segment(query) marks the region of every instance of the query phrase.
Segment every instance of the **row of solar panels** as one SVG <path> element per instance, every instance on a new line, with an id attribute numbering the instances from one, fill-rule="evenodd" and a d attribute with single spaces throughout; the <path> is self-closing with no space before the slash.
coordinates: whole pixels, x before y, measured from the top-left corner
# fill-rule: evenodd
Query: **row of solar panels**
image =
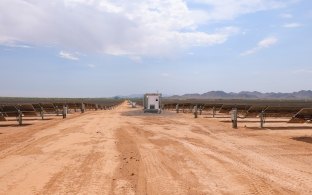
<path id="1" fill-rule="evenodd" d="M 40 116 L 43 118 L 44 113 L 45 114 L 56 114 L 58 115 L 62 113 L 66 106 L 66 111 L 70 111 L 74 110 L 75 111 L 80 110 L 83 112 L 86 110 L 97 110 L 99 109 L 104 110 L 113 108 L 115 106 L 114 104 L 108 105 L 101 105 L 89 103 L 38 103 L 36 104 L 8 104 L 0 105 L 0 121 L 5 121 L 7 117 L 31 117 Z"/>
<path id="2" fill-rule="evenodd" d="M 306 106 L 305 107 L 301 106 L 277 106 L 255 105 L 246 105 L 240 104 L 242 105 L 220 104 L 195 104 L 187 103 L 185 104 L 178 105 L 179 110 L 191 109 L 196 106 L 202 111 L 209 111 L 213 109 L 219 113 L 228 114 L 231 110 L 236 109 L 241 116 L 245 118 L 248 117 L 257 117 L 260 113 L 264 113 L 266 117 L 292 117 L 291 122 L 303 122 L 312 120 L 312 104 L 310 107 Z M 178 104 L 169 104 L 164 104 L 163 107 L 165 109 L 176 109 Z"/>

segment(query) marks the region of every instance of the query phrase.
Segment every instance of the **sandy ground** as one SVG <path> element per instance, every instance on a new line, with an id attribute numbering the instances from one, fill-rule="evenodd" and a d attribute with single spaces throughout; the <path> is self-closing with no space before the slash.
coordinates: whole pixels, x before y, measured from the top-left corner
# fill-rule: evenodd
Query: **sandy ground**
<path id="1" fill-rule="evenodd" d="M 25 122 L 33 125 L 27 125 L 20 127 L 14 126 L 15 122 L 0 122 L 0 194 L 312 194 L 312 145 L 309 138 L 299 138 L 312 136 L 312 124 L 286 124 L 283 119 L 268 121 L 265 129 L 259 129 L 258 119 L 245 119 L 239 122 L 239 129 L 232 129 L 228 118 L 212 118 L 207 115 L 194 119 L 191 114 L 178 114 L 167 111 L 160 115 L 156 114 L 143 114 L 140 108 L 132 109 L 125 103 L 112 111 L 92 111 L 82 114 L 74 114 L 63 120 L 55 117 L 51 120 L 34 120 Z"/>

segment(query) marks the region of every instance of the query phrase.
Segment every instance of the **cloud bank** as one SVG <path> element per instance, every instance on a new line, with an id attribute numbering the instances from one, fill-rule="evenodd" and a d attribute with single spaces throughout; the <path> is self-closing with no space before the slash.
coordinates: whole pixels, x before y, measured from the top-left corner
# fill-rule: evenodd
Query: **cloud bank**
<path id="1" fill-rule="evenodd" d="M 222 1 L 208 0 L 196 0 L 192 1 L 176 0 L 82 0 L 53 0 L 49 1 L 35 0 L 1 0 L 0 5 L 0 45 L 13 45 L 56 46 L 64 49 L 85 52 L 95 52 L 113 55 L 144 56 L 162 56 L 195 46 L 209 46 L 226 42 L 230 36 L 235 35 L 240 29 L 233 26 L 225 26 L 219 29 L 199 30 L 203 26 L 208 26 L 210 22 L 230 20 L 243 14 L 284 7 L 293 1 L 265 0 L 226 0 Z M 201 8 L 191 9 L 193 4 L 206 5 Z M 66 58 L 70 59 L 70 55 L 60 55 Z M 207 5 L 210 9 L 206 9 Z"/>

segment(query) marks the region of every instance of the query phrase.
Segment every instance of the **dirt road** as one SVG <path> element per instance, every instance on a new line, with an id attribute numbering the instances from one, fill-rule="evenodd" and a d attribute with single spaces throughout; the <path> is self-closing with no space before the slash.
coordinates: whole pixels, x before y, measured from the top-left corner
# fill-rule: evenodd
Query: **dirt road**
<path id="1" fill-rule="evenodd" d="M 238 130 L 231 129 L 229 123 L 219 121 L 222 119 L 202 118 L 195 119 L 189 114 L 178 114 L 167 112 L 160 115 L 150 114 L 143 114 L 140 108 L 132 109 L 125 103 L 112 111 L 94 111 L 81 114 L 75 114 L 64 120 L 56 119 L 36 122 L 32 125 L 20 127 L 0 126 L 0 194 L 312 194 L 312 144 L 290 138 L 312 135 L 312 126 L 307 125 L 303 128 L 261 129 L 244 127 L 243 123 Z"/>

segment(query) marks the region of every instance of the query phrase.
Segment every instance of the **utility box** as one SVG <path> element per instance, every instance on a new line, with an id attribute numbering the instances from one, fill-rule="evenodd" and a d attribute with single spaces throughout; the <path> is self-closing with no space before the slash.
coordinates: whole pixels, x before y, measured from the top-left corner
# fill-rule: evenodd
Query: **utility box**
<path id="1" fill-rule="evenodd" d="M 161 113 L 161 97 L 162 95 L 158 93 L 148 93 L 144 95 L 143 103 L 144 107 L 144 112 L 157 113 Z"/>

